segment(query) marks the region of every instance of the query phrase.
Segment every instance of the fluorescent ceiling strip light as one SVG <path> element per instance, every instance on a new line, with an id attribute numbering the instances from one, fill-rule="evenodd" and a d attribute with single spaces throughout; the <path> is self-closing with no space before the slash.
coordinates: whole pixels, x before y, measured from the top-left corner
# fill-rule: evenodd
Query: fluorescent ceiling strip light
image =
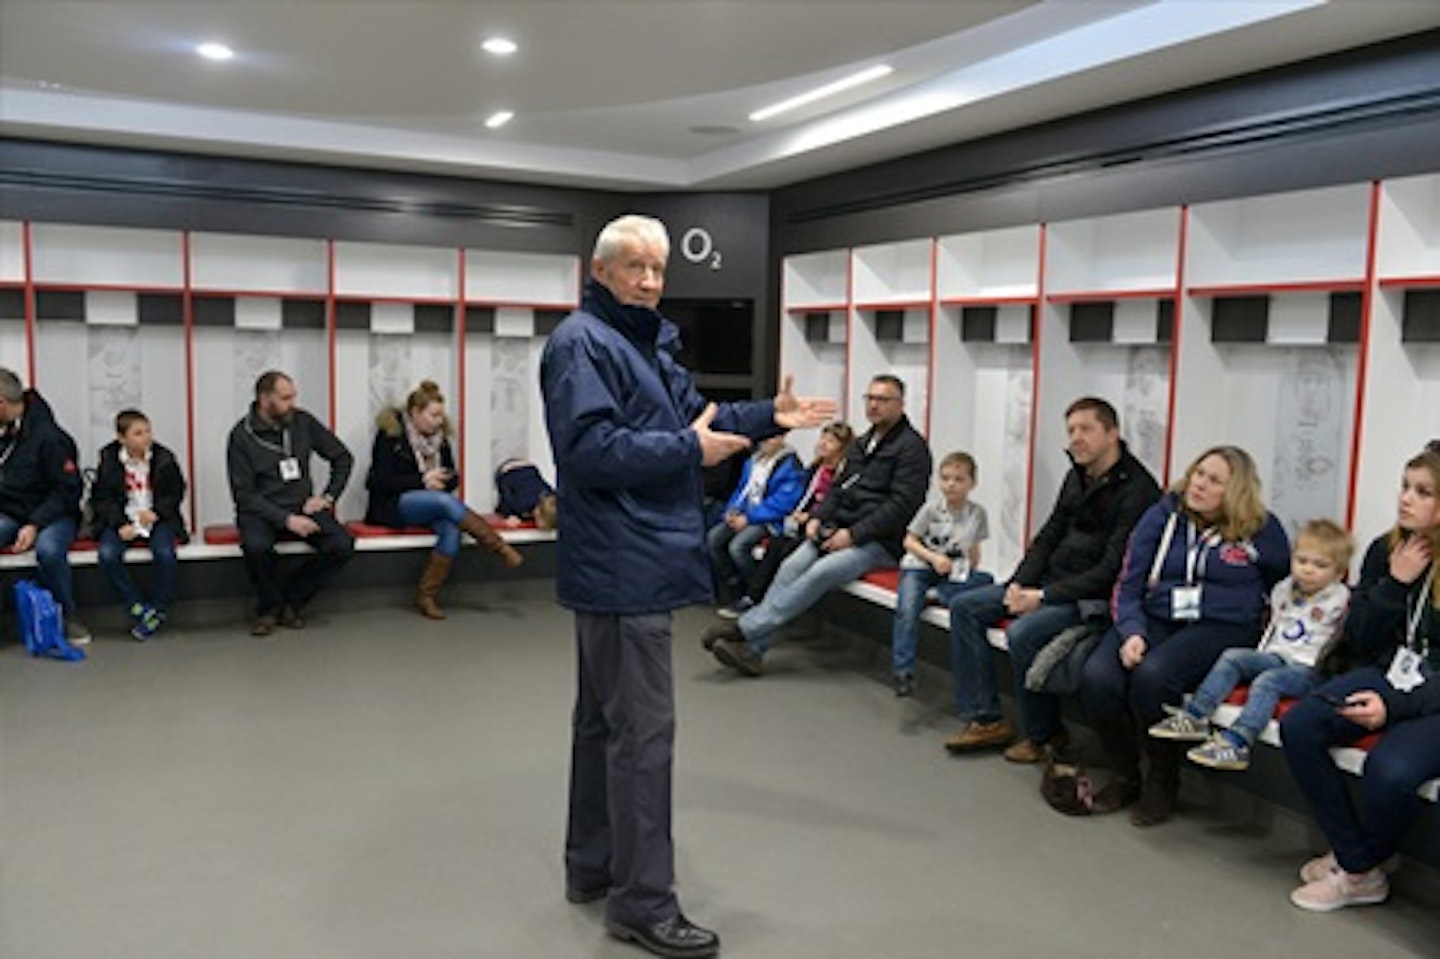
<path id="1" fill-rule="evenodd" d="M 893 68 L 884 64 L 879 64 L 751 113 L 748 118 L 754 122 L 759 122 L 886 76 L 893 72 Z"/>
<path id="2" fill-rule="evenodd" d="M 493 129 L 497 129 L 508 123 L 514 116 L 513 111 L 500 111 L 491 115 L 485 120 L 484 125 L 488 128 Z"/>

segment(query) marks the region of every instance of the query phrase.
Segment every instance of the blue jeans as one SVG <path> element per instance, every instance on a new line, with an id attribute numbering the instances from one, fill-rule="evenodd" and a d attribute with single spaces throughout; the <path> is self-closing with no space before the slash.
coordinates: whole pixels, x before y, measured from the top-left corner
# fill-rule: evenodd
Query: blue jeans
<path id="1" fill-rule="evenodd" d="M 156 522 L 148 539 L 138 539 L 126 544 L 115 529 L 105 529 L 101 534 L 98 551 L 98 561 L 108 580 L 127 608 L 144 604 L 144 599 L 136 587 L 124 561 L 124 552 L 131 545 L 148 547 L 151 553 L 154 573 L 154 597 L 152 606 L 162 612 L 168 611 L 175 601 L 178 566 L 176 554 L 176 538 L 173 528 L 167 522 Z"/>
<path id="2" fill-rule="evenodd" d="M 926 594 L 929 588 L 935 587 L 939 602 L 948 607 L 954 598 L 963 592 L 993 583 L 993 576 L 981 571 L 973 571 L 965 582 L 953 582 L 938 573 L 931 567 L 920 569 L 903 569 L 900 576 L 892 635 L 892 670 L 895 675 L 910 675 L 914 672 L 918 619 L 926 604 Z"/>
<path id="3" fill-rule="evenodd" d="M 871 570 L 894 562 L 894 557 L 880 544 L 872 542 L 824 554 L 812 543 L 807 541 L 795 550 L 781 565 L 774 581 L 761 603 L 741 616 L 737 624 L 753 652 L 762 655 L 769 647 L 772 634 L 810 608 L 828 592 L 858 578 Z"/>
<path id="4" fill-rule="evenodd" d="M 401 494 L 398 503 L 401 517 L 406 525 L 431 527 L 438 536 L 434 552 L 450 557 L 457 556 L 461 543 L 461 533 L 459 524 L 464 517 L 467 509 L 463 502 L 451 492 L 439 490 L 412 490 Z"/>
<path id="5" fill-rule="evenodd" d="M 1166 705 L 1179 706 L 1185 693 L 1193 689 L 1204 679 L 1224 651 L 1233 647 L 1247 647 L 1251 653 L 1259 637 L 1258 626 L 1222 623 L 1211 620 L 1192 622 L 1174 622 L 1149 618 L 1147 624 L 1148 647 L 1142 661 L 1130 670 L 1120 661 L 1119 650 L 1124 641 L 1115 628 L 1108 629 L 1084 666 L 1081 690 L 1082 705 L 1087 716 L 1096 722 L 1127 721 L 1132 716 L 1139 722 L 1141 731 L 1164 717 Z"/>
<path id="6" fill-rule="evenodd" d="M 1294 663 L 1275 653 L 1232 647 L 1224 652 L 1193 695 L 1188 707 L 1191 713 L 1198 717 L 1208 717 L 1234 689 L 1243 683 L 1250 682 L 1246 703 L 1231 730 L 1252 744 L 1269 722 L 1280 699 L 1288 697 L 1298 698 L 1310 692 L 1319 681 L 1319 674 L 1310 667 Z"/>
<path id="7" fill-rule="evenodd" d="M 956 595 L 950 604 L 951 619 L 950 638 L 957 716 L 965 722 L 993 722 L 1003 718 L 996 684 L 994 654 L 987 637 L 988 629 L 1011 617 L 1004 605 L 1005 584 L 994 584 Z M 1061 631 L 1083 620 L 1076 602 L 1047 604 L 1014 620 L 1006 631 L 1016 703 L 1024 736 L 1036 743 L 1046 743 L 1062 730 L 1059 697 L 1027 690 L 1023 679 L 1038 652 Z"/>
<path id="8" fill-rule="evenodd" d="M 76 613 L 72 577 L 68 556 L 69 548 L 75 537 L 78 522 L 72 517 L 62 517 L 39 529 L 34 546 L 38 568 L 37 581 L 50 592 L 65 614 L 72 615 Z M 25 524 L 7 515 L 0 515 L 0 548 L 14 543 L 19 531 Z"/>
<path id="9" fill-rule="evenodd" d="M 768 535 L 768 529 L 762 524 L 747 525 L 737 532 L 723 521 L 711 528 L 707 534 L 707 543 L 713 570 L 720 586 L 735 585 L 747 590 L 759 565 L 752 555 L 752 549 Z"/>
<path id="10" fill-rule="evenodd" d="M 1385 727 L 1381 740 L 1367 755 L 1361 780 L 1359 809 L 1351 802 L 1350 775 L 1335 766 L 1329 751 L 1332 746 L 1352 744 L 1370 732 L 1342 717 L 1335 708 L 1318 697 L 1321 693 L 1340 698 L 1361 690 L 1388 691 L 1383 668 L 1366 667 L 1322 683 L 1313 694 L 1300 701 L 1280 720 L 1284 754 L 1293 776 L 1311 806 L 1319 826 L 1333 848 L 1340 866 L 1350 873 L 1362 873 L 1384 862 L 1396 852 L 1403 836 L 1427 802 L 1417 795 L 1419 785 L 1440 775 L 1440 713 L 1406 719 Z M 1432 675 L 1426 682 L 1440 682 L 1440 676 Z"/>

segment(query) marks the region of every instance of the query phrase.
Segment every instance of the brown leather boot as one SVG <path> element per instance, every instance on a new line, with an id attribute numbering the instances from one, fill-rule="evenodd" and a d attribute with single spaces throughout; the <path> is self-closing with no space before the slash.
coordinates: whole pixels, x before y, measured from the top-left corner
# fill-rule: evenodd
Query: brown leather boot
<path id="1" fill-rule="evenodd" d="M 453 558 L 440 553 L 432 552 L 423 571 L 416 590 L 415 605 L 418 611 L 424 616 L 431 619 L 440 620 L 446 617 L 444 610 L 437 604 L 436 599 L 439 591 L 449 576 L 453 562 Z"/>
<path id="2" fill-rule="evenodd" d="M 518 567 L 523 561 L 523 557 L 500 536 L 483 517 L 468 509 L 460 524 L 461 530 L 471 535 L 480 546 L 493 552 L 510 568 Z"/>

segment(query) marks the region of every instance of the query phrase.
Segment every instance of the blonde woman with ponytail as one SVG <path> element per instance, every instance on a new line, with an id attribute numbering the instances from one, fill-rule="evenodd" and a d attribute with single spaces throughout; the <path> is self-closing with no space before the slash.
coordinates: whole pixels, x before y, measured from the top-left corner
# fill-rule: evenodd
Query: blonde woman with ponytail
<path id="1" fill-rule="evenodd" d="M 500 537 L 484 518 L 467 507 L 455 494 L 459 481 L 449 437 L 452 431 L 438 385 L 426 379 L 410 394 L 403 409 L 387 408 L 377 416 L 377 430 L 367 482 L 369 494 L 366 523 L 388 527 L 429 526 L 438 536 L 417 587 L 414 605 L 422 615 L 433 620 L 446 618 L 437 601 L 439 591 L 448 578 L 464 532 L 470 534 L 479 545 L 497 554 L 508 568 L 520 565 L 522 557 Z"/>

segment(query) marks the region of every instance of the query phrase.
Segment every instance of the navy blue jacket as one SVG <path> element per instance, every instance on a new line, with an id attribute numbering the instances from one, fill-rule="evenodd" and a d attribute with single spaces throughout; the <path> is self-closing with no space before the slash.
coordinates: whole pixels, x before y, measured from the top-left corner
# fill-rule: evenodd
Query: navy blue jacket
<path id="1" fill-rule="evenodd" d="M 654 310 L 620 305 L 602 284 L 589 280 L 580 308 L 559 325 L 546 344 L 541 363 L 541 386 L 556 472 L 561 523 L 557 535 L 557 593 L 560 604 L 579 612 L 633 615 L 663 612 L 712 599 L 711 576 L 705 549 L 700 445 L 689 425 L 707 405 L 673 355 L 674 327 Z M 720 405 L 711 429 L 762 438 L 778 433 L 771 400 Z"/>
<path id="2" fill-rule="evenodd" d="M 0 513 L 23 525 L 33 525 L 43 528 L 65 517 L 79 519 L 83 484 L 77 464 L 77 450 L 73 438 L 55 423 L 51 409 L 44 399 L 32 389 L 24 392 L 25 407 L 17 435 L 11 440 L 0 439 L 0 456 L 5 460 L 0 467 Z"/>
<path id="3" fill-rule="evenodd" d="M 1181 507 L 1178 494 L 1168 493 L 1143 514 L 1131 534 L 1114 594 L 1113 615 L 1120 636 L 1147 635 L 1146 616 L 1163 621 L 1171 620 L 1174 588 L 1185 585 L 1189 546 L 1188 528 L 1193 525 Z M 1264 526 L 1250 539 L 1242 543 L 1221 542 L 1199 547 L 1196 564 L 1196 581 L 1201 587 L 1200 619 L 1256 628 L 1258 634 L 1269 590 L 1290 572 L 1290 548 L 1284 529 L 1273 515 L 1267 514 Z M 1178 513 L 1178 519 L 1156 583 L 1147 583 L 1168 521 Z"/>

